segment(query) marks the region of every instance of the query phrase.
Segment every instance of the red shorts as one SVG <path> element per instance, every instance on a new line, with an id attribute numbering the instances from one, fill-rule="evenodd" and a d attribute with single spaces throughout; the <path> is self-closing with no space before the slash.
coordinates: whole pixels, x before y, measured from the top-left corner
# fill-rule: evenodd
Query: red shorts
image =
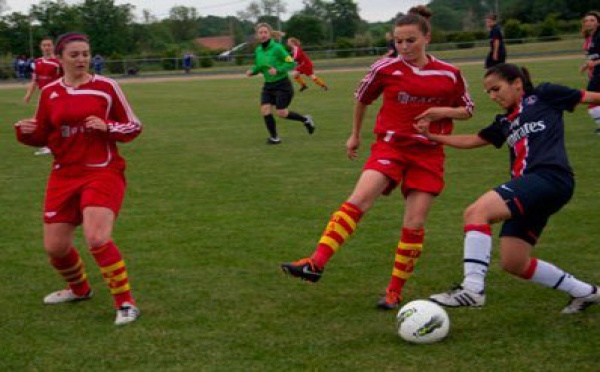
<path id="1" fill-rule="evenodd" d="M 377 141 L 371 147 L 371 154 L 362 170 L 375 170 L 385 175 L 389 180 L 388 186 L 384 192 L 385 196 L 400 184 L 403 195 L 405 196 L 412 190 L 416 190 L 430 193 L 436 195 L 440 194 L 444 187 L 444 165 L 445 155 L 442 146 L 411 145 L 399 147 L 383 141 Z"/>
<path id="2" fill-rule="evenodd" d="M 89 206 L 105 207 L 111 209 L 117 217 L 123 200 L 126 187 L 126 181 L 124 175 L 121 171 L 109 170 L 99 170 L 76 172 L 63 172 L 59 171 L 51 171 L 47 186 L 44 210 L 44 223 L 68 223 L 76 225 L 82 224 L 83 209 Z"/>
<path id="3" fill-rule="evenodd" d="M 295 70 L 300 73 L 305 75 L 310 76 L 314 74 L 313 64 L 311 63 L 305 63 L 305 64 L 298 66 Z"/>

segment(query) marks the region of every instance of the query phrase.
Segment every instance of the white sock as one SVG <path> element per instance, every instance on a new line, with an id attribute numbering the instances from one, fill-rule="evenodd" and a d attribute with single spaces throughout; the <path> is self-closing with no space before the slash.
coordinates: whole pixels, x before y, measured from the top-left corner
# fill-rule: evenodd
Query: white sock
<path id="1" fill-rule="evenodd" d="M 573 276 L 550 263 L 537 259 L 537 265 L 533 274 L 530 280 L 536 283 L 568 293 L 571 297 L 584 297 L 593 293 L 594 287 L 589 284 L 579 280 Z"/>
<path id="2" fill-rule="evenodd" d="M 600 126 L 600 106 L 598 106 L 588 109 L 588 113 L 592 119 L 593 119 L 596 124 L 596 125 Z"/>
<path id="3" fill-rule="evenodd" d="M 464 278 L 462 283 L 462 287 L 476 293 L 480 293 L 484 291 L 485 283 L 485 277 L 488 271 L 491 257 L 492 241 L 492 236 L 478 231 L 467 231 L 464 240 Z"/>

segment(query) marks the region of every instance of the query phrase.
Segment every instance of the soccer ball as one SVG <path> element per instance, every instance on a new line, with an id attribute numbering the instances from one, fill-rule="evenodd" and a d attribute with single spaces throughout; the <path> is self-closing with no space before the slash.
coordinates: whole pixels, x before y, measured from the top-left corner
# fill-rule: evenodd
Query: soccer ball
<path id="1" fill-rule="evenodd" d="M 446 337 L 449 331 L 450 321 L 447 312 L 440 306 L 430 301 L 424 300 L 417 300 L 408 303 L 399 310 L 397 317 L 397 331 L 400 337 L 409 342 L 419 344 L 428 344 L 440 341 Z"/>

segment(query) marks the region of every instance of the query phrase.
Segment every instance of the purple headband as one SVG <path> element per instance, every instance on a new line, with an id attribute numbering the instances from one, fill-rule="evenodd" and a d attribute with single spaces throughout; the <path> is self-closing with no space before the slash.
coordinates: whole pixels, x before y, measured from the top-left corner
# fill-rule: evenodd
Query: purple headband
<path id="1" fill-rule="evenodd" d="M 57 44 L 55 48 L 55 54 L 57 55 L 61 55 L 65 47 L 69 42 L 76 41 L 80 41 L 89 42 L 87 35 L 75 33 L 66 36 L 60 39 Z"/>

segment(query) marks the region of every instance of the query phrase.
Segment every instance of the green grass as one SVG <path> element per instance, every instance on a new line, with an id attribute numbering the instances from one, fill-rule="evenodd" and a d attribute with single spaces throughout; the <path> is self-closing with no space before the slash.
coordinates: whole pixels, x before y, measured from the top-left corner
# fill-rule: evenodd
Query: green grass
<path id="1" fill-rule="evenodd" d="M 128 262 L 132 284 L 144 316 L 136 324 L 115 329 L 110 298 L 79 233 L 77 240 L 97 294 L 91 302 L 47 308 L 40 303 L 44 295 L 64 285 L 48 265 L 42 248 L 41 205 L 50 159 L 32 156 L 33 150 L 15 142 L 11 123 L 32 114 L 34 107 L 20 103 L 24 90 L 0 90 L 0 191 L 0 250 L 1 370 L 436 370 L 453 371 L 476 370 L 595 370 L 600 360 L 596 342 L 600 325 L 600 307 L 576 316 L 559 316 L 568 296 L 513 278 L 498 269 L 497 246 L 488 281 L 488 303 L 483 310 L 450 310 L 451 334 L 443 343 L 427 346 L 408 345 L 395 336 L 394 314 L 375 311 L 374 304 L 389 279 L 404 206 L 398 193 L 380 200 L 365 217 L 353 238 L 333 259 L 322 281 L 312 286 L 280 275 L 277 264 L 310 254 L 332 211 L 350 194 L 367 154 L 377 104 L 369 110 L 360 160 L 352 162 L 345 158 L 344 145 L 351 125 L 352 93 L 363 73 L 323 73 L 333 90 L 324 93 L 314 87 L 296 96 L 292 109 L 315 116 L 319 130 L 310 138 L 298 123 L 278 120 L 283 145 L 265 146 L 266 132 L 258 111 L 259 79 L 220 80 L 123 85 L 136 112 L 145 124 L 145 131 L 135 142 L 120 147 L 128 162 L 128 192 L 114 236 Z M 462 210 L 479 195 L 508 177 L 508 151 L 489 148 L 470 151 L 447 150 L 447 188 L 430 213 L 424 255 L 405 291 L 406 300 L 418 299 L 446 289 L 462 277 Z M 588 281 L 599 283 L 597 244 L 599 159 L 598 139 L 584 107 L 566 116 L 568 149 L 579 182 L 572 202 L 552 219 L 535 253 Z M 470 133 L 488 124 L 498 110 L 482 94 L 480 65 L 463 67 L 478 108 L 473 121 L 457 123 L 457 132 Z M 536 82 L 548 80 L 583 88 L 583 78 L 577 75 L 578 60 L 558 60 L 529 64 Z"/>

